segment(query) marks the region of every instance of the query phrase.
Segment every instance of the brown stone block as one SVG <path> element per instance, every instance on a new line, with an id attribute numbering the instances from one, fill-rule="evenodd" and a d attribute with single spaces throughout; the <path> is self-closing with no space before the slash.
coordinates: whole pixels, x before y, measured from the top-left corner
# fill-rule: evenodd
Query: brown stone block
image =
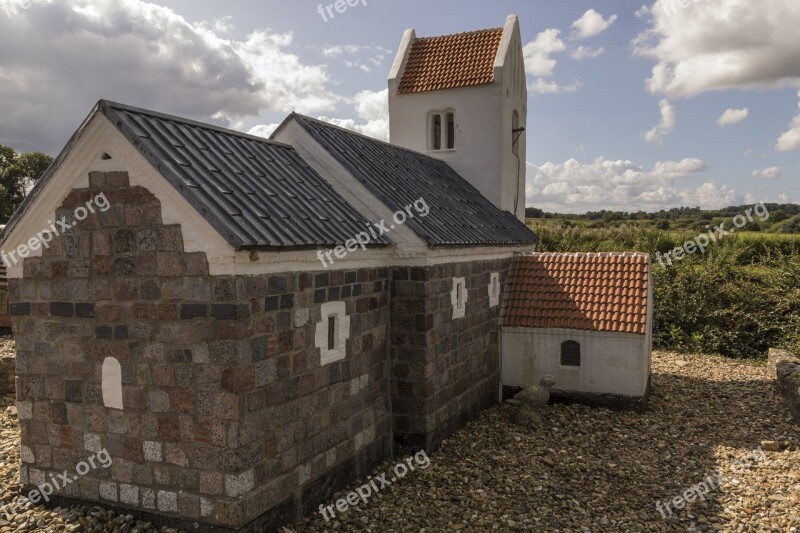
<path id="1" fill-rule="evenodd" d="M 154 385 L 164 387 L 171 387 L 175 385 L 175 367 L 171 364 L 157 364 L 152 366 L 152 379 Z"/>
<path id="2" fill-rule="evenodd" d="M 125 386 L 123 389 L 123 404 L 126 409 L 145 409 L 147 406 L 147 397 L 145 392 L 142 388 L 138 387 Z"/>
<path id="3" fill-rule="evenodd" d="M 171 410 L 176 413 L 192 415 L 195 413 L 194 394 L 193 390 L 182 388 L 174 388 L 169 391 Z"/>
<path id="4" fill-rule="evenodd" d="M 252 388 L 254 384 L 254 370 L 252 366 L 246 367 L 234 367 L 223 370 L 222 375 L 221 385 L 224 391 L 236 394 L 246 391 Z"/>
<path id="5" fill-rule="evenodd" d="M 138 463 L 144 463 L 143 443 L 143 439 L 135 437 L 125 436 L 123 438 L 123 443 L 122 458 Z"/>
<path id="6" fill-rule="evenodd" d="M 176 224 L 174 225 L 163 226 L 158 229 L 158 250 L 164 252 L 183 252 L 183 242 L 181 226 Z"/>
<path id="7" fill-rule="evenodd" d="M 134 260 L 134 269 L 136 274 L 140 276 L 154 276 L 157 272 L 157 255 L 153 252 L 145 252 L 147 253 L 142 253 L 136 256 Z M 155 298 L 147 298 L 151 300 Z"/>
<path id="8" fill-rule="evenodd" d="M 212 407 L 212 415 L 215 417 L 227 420 L 239 420 L 239 408 L 238 404 L 239 400 L 239 396 L 234 394 L 224 393 L 215 394 L 214 400 L 214 404 Z"/>
<path id="9" fill-rule="evenodd" d="M 160 320 L 169 321 L 174 320 L 178 320 L 180 315 L 179 308 L 177 304 L 162 303 L 158 305 L 158 316 Z"/>
<path id="10" fill-rule="evenodd" d="M 114 298 L 119 301 L 128 301 L 137 299 L 138 287 L 136 281 L 129 279 L 116 279 L 113 283 L 113 288 Z"/>
<path id="11" fill-rule="evenodd" d="M 180 437 L 180 427 L 178 418 L 174 416 L 157 416 L 158 426 L 158 437 L 163 441 L 178 441 Z"/>
<path id="12" fill-rule="evenodd" d="M 95 308 L 96 317 L 103 322 L 113 322 L 120 321 L 122 317 L 122 307 L 114 304 L 98 304 Z"/>
<path id="13" fill-rule="evenodd" d="M 216 337 L 221 340 L 230 339 L 246 339 L 250 338 L 254 335 L 252 324 L 248 321 L 220 321 L 216 323 Z"/>
<path id="14" fill-rule="evenodd" d="M 198 519 L 200 515 L 200 497 L 196 495 L 183 492 L 178 492 L 178 512 L 182 517 L 194 520 Z"/>
<path id="15" fill-rule="evenodd" d="M 202 471 L 199 475 L 199 486 L 201 494 L 214 495 L 221 495 L 224 491 L 224 478 L 221 472 L 216 472 Z"/>
<path id="16" fill-rule="evenodd" d="M 158 317 L 158 309 L 155 304 L 136 303 L 134 306 L 134 317 L 138 319 L 156 320 Z"/>
<path id="17" fill-rule="evenodd" d="M 203 252 L 194 252 L 182 255 L 185 268 L 185 274 L 188 276 L 204 276 L 208 275 L 209 271 L 208 263 L 206 254 Z"/>
<path id="18" fill-rule="evenodd" d="M 181 276 L 184 272 L 184 266 L 180 254 L 164 252 L 157 254 L 157 276 L 174 277 Z"/>

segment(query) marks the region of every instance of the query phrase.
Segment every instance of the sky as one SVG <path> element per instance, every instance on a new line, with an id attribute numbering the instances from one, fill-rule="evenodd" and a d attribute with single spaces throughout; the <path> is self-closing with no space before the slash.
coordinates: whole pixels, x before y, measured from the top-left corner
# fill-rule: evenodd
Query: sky
<path id="1" fill-rule="evenodd" d="M 800 4 L 797 0 L 612 0 L 598 1 L 506 0 L 361 0 L 331 17 L 319 1 L 237 0 L 0 0 L 0 143 L 21 151 L 42 151 L 56 156 L 99 98 L 108 99 L 266 136 L 293 110 L 327 120 L 378 138 L 388 140 L 387 77 L 404 29 L 415 28 L 420 37 L 502 26 L 508 14 L 517 13 L 521 22 L 529 90 L 526 205 L 572 213 L 598 210 L 651 211 L 682 206 L 712 208 L 761 202 L 798 202 L 800 195 Z"/>

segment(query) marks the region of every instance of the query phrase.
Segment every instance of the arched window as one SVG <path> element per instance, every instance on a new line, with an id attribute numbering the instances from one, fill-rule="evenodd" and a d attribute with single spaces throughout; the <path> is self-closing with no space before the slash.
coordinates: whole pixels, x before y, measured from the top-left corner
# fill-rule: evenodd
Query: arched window
<path id="1" fill-rule="evenodd" d="M 434 111 L 429 114 L 428 122 L 429 124 L 429 137 L 428 146 L 430 150 L 437 151 L 445 149 L 451 150 L 455 149 L 456 131 L 454 111 Z"/>
<path id="2" fill-rule="evenodd" d="M 579 342 L 569 340 L 562 343 L 561 348 L 561 365 L 566 366 L 581 366 L 581 350 Z"/>
<path id="3" fill-rule="evenodd" d="M 121 366 L 118 360 L 113 357 L 106 357 L 102 367 L 102 380 L 101 384 L 103 401 L 105 407 L 121 410 L 123 409 L 122 378 Z"/>
<path id="4" fill-rule="evenodd" d="M 455 149 L 455 129 L 454 112 L 449 112 L 445 114 L 447 129 L 446 141 L 446 145 L 447 149 Z"/>

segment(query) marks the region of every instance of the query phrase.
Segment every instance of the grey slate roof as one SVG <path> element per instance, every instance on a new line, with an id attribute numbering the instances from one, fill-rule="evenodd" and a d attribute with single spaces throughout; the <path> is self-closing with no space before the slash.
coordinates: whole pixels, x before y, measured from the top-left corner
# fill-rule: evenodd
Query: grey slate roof
<path id="1" fill-rule="evenodd" d="M 0 239 L 7 235 L 63 162 L 96 112 L 102 113 L 182 196 L 237 250 L 257 250 L 331 247 L 342 245 L 360 233 L 370 222 L 347 202 L 288 145 L 206 124 L 108 101 L 101 100 L 11 218 Z M 384 236 L 367 245 L 384 246 L 393 242 Z"/>
<path id="2" fill-rule="evenodd" d="M 341 245 L 362 231 L 369 221 L 347 202 L 288 145 L 205 124 L 102 100 L 98 104 L 99 109 L 140 152 L 235 249 L 278 249 Z M 384 237 L 374 244 L 391 244 L 390 238 Z"/>
<path id="3" fill-rule="evenodd" d="M 430 246 L 455 246 L 535 244 L 539 238 L 524 224 L 509 212 L 500 210 L 444 161 L 381 141 L 293 112 L 273 136 L 293 118 L 303 128 L 371 192 L 394 211 L 398 211 L 422 197 L 430 208 L 430 213 L 425 217 L 409 218 L 406 224 Z"/>

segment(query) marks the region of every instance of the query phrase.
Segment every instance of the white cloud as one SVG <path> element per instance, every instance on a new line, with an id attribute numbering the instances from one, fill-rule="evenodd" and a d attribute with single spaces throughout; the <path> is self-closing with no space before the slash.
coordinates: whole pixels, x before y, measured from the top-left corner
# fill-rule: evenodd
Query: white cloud
<path id="1" fill-rule="evenodd" d="M 590 47 L 584 46 L 580 46 L 570 52 L 570 56 L 575 60 L 579 61 L 588 58 L 596 58 L 603 54 L 605 50 L 601 47 L 594 49 Z"/>
<path id="2" fill-rule="evenodd" d="M 380 91 L 361 91 L 351 100 L 357 116 L 362 122 L 350 119 L 319 117 L 320 119 L 383 141 L 388 141 L 389 135 L 388 89 Z"/>
<path id="3" fill-rule="evenodd" d="M 749 116 L 749 108 L 736 109 L 730 108 L 723 112 L 717 122 L 720 127 L 725 127 L 735 125 Z"/>
<path id="4" fill-rule="evenodd" d="M 528 84 L 528 91 L 535 94 L 547 94 L 570 93 L 576 92 L 582 88 L 583 84 L 577 80 L 567 85 L 561 85 L 554 81 L 548 81 L 538 77 L 536 80 Z"/>
<path id="5" fill-rule="evenodd" d="M 266 125 L 257 125 L 251 128 L 248 132 L 248 134 L 266 138 L 269 138 L 272 134 L 280 125 L 280 123 L 274 123 Z"/>
<path id="6" fill-rule="evenodd" d="M 743 203 L 745 197 L 727 186 L 708 181 L 698 186 L 678 186 L 679 182 L 685 181 L 706 170 L 707 166 L 702 160 L 690 158 L 679 161 L 657 162 L 650 171 L 629 160 L 607 160 L 601 157 L 590 163 L 582 163 L 573 159 L 560 164 L 549 162 L 538 166 L 531 163 L 527 166 L 528 179 L 526 185 L 527 204 L 551 211 L 568 212 L 581 212 L 604 209 L 628 211 L 632 209 L 655 210 L 681 206 L 698 206 L 708 208 L 716 208 Z"/>
<path id="7" fill-rule="evenodd" d="M 634 50 L 638 55 L 652 58 L 656 63 L 646 84 L 651 92 L 665 95 L 671 99 L 696 95 L 708 91 L 735 88 L 771 88 L 798 84 L 800 80 L 800 34 L 797 30 L 797 22 L 800 18 L 800 3 L 795 0 L 760 0 L 755 10 L 752 0 L 718 0 L 692 3 L 684 8 L 679 5 L 682 0 L 657 0 L 651 9 L 650 26 L 633 41 Z"/>
<path id="8" fill-rule="evenodd" d="M 0 16 L 0 114 L 0 136 L 19 150 L 39 149 L 54 152 L 90 109 L 96 100 L 101 97 L 224 125 L 236 124 L 241 118 L 269 112 L 287 112 L 293 109 L 306 113 L 332 111 L 341 98 L 330 89 L 332 83 L 325 67 L 307 64 L 291 51 L 293 35 L 265 30 L 255 31 L 240 40 L 227 37 L 230 22 L 223 19 L 210 23 L 192 23 L 168 8 L 137 0 L 75 0 L 70 2 L 34 3 L 29 9 L 17 11 L 13 17 Z M 7 7 L 11 0 L 0 0 Z"/>
<path id="9" fill-rule="evenodd" d="M 662 99 L 659 103 L 661 119 L 660 123 L 652 129 L 645 133 L 643 136 L 646 142 L 653 143 L 661 145 L 665 136 L 673 130 L 677 122 L 677 114 L 675 109 L 667 99 Z"/>
<path id="10" fill-rule="evenodd" d="M 349 68 L 356 68 L 366 72 L 371 72 L 371 66 L 382 66 L 386 58 L 392 54 L 392 51 L 379 46 L 376 47 L 347 44 L 326 47 L 321 49 L 322 56 L 329 59 L 342 58 L 342 63 Z M 344 59 L 348 57 L 352 59 Z M 319 49 L 316 47 L 309 47 L 314 48 Z"/>
<path id="11" fill-rule="evenodd" d="M 779 179 L 783 177 L 783 173 L 782 168 L 775 166 L 760 170 L 756 170 L 752 172 L 753 177 L 765 179 Z"/>
<path id="12" fill-rule="evenodd" d="M 587 39 L 598 35 L 610 27 L 617 20 L 617 15 L 611 15 L 608 19 L 604 19 L 602 15 L 593 9 L 589 9 L 577 20 L 572 23 L 572 27 L 576 33 L 578 39 Z"/>
<path id="13" fill-rule="evenodd" d="M 790 124 L 790 129 L 780 136 L 776 144 L 776 149 L 779 151 L 787 151 L 800 150 L 800 113 L 799 111 Z M 800 97 L 800 92 L 798 92 L 798 97 Z"/>
<path id="14" fill-rule="evenodd" d="M 551 76 L 558 61 L 554 59 L 550 55 L 566 50 L 566 45 L 560 37 L 562 31 L 550 28 L 543 31 L 538 34 L 534 40 L 526 44 L 523 48 L 523 52 L 527 74 L 539 77 Z"/>

